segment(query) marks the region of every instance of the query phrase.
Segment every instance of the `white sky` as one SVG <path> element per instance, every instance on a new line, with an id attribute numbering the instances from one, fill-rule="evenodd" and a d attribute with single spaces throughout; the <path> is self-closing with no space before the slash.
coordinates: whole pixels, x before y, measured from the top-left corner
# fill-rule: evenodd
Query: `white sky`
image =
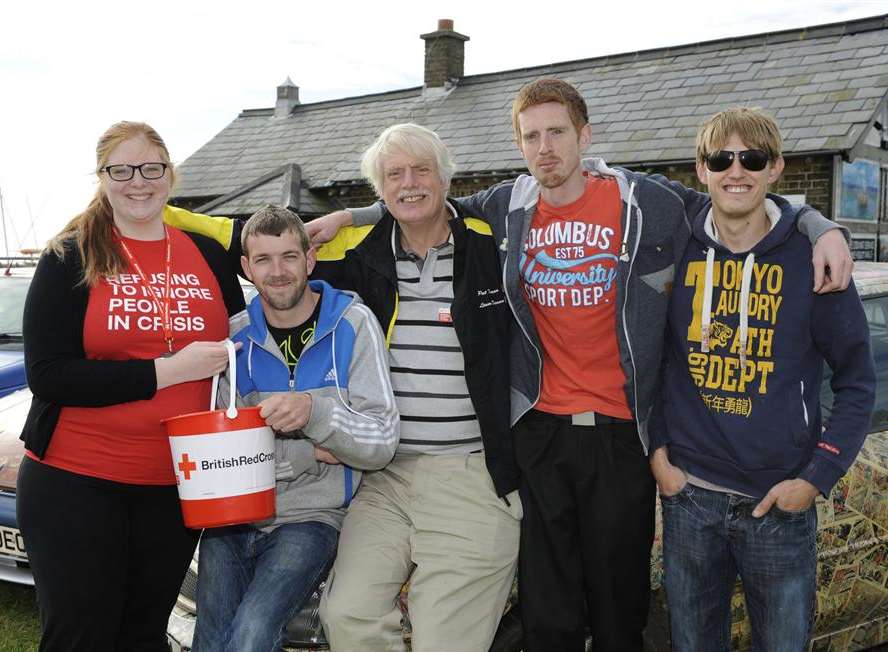
<path id="1" fill-rule="evenodd" d="M 302 103 L 422 85 L 424 43 L 418 35 L 435 30 L 439 18 L 453 18 L 456 30 L 472 38 L 466 45 L 466 75 L 840 21 L 888 13 L 888 0 L 756 0 L 693 2 L 689 0 L 619 1 L 487 2 L 476 0 L 449 0 L 445 2 L 341 0 L 323 2 L 252 0 L 238 2 L 194 0 L 120 0 L 116 2 L 23 0 L 5 2 L 0 19 L 0 187 L 5 207 L 10 250 L 41 245 L 88 202 L 94 191 L 95 142 L 109 124 L 124 119 L 149 121 L 164 138 L 175 162 L 181 162 L 223 128 L 244 108 L 273 107 L 276 87 L 289 75 L 299 87 Z M 5 251 L 0 230 L 0 256 Z"/>

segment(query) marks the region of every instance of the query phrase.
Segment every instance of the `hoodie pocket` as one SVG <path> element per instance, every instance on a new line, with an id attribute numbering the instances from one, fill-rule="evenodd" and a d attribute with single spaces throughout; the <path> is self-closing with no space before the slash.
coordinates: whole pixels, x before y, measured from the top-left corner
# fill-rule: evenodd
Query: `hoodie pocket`
<path id="1" fill-rule="evenodd" d="M 804 399 L 805 386 L 803 380 L 797 385 L 797 391 L 790 391 L 790 395 L 787 402 L 786 417 L 786 426 L 791 434 L 793 444 L 799 448 L 805 445 L 809 436 L 809 414 Z"/>

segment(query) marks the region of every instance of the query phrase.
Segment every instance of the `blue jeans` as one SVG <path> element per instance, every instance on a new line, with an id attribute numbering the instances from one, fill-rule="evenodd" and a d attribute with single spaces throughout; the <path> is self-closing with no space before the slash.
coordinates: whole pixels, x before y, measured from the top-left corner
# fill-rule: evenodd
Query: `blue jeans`
<path id="1" fill-rule="evenodd" d="M 813 621 L 816 589 L 816 540 L 817 520 L 814 506 L 802 512 L 785 512 L 774 506 L 761 518 L 753 518 L 751 512 L 759 500 L 733 494 L 716 492 L 687 484 L 676 496 L 662 497 L 664 570 L 674 652 L 701 651 L 729 651 L 731 647 L 731 597 L 738 573 L 743 585 L 752 632 L 752 650 L 765 652 L 798 652 L 806 649 Z"/>
<path id="2" fill-rule="evenodd" d="M 193 652 L 277 652 L 281 647 L 285 626 L 305 603 L 319 582 L 329 570 L 336 552 L 338 533 L 334 527 L 317 522 L 281 524 L 268 534 L 250 525 L 234 526 L 205 530 L 200 543 L 197 595 L 197 621 L 194 637 Z"/>

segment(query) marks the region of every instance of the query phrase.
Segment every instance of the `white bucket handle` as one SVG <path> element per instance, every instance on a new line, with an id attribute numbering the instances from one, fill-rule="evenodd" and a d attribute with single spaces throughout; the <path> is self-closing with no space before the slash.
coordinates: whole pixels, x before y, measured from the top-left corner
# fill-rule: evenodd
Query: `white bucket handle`
<path id="1" fill-rule="evenodd" d="M 228 407 L 226 411 L 226 417 L 230 419 L 234 419 L 239 415 L 235 405 L 236 387 L 236 375 L 235 348 L 234 343 L 229 339 L 225 339 L 224 343 L 226 347 L 228 355 L 228 366 L 230 370 L 230 391 Z M 209 410 L 212 411 L 216 409 L 216 403 L 220 373 L 213 376 L 210 404 Z"/>

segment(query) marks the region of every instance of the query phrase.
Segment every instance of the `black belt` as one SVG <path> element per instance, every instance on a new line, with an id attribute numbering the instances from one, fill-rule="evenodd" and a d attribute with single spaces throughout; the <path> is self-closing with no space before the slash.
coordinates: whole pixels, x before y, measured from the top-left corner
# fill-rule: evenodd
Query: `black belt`
<path id="1" fill-rule="evenodd" d="M 633 419 L 625 419 L 591 411 L 575 414 L 555 414 L 539 411 L 543 414 L 565 421 L 569 421 L 573 425 L 588 426 L 635 423 Z"/>

